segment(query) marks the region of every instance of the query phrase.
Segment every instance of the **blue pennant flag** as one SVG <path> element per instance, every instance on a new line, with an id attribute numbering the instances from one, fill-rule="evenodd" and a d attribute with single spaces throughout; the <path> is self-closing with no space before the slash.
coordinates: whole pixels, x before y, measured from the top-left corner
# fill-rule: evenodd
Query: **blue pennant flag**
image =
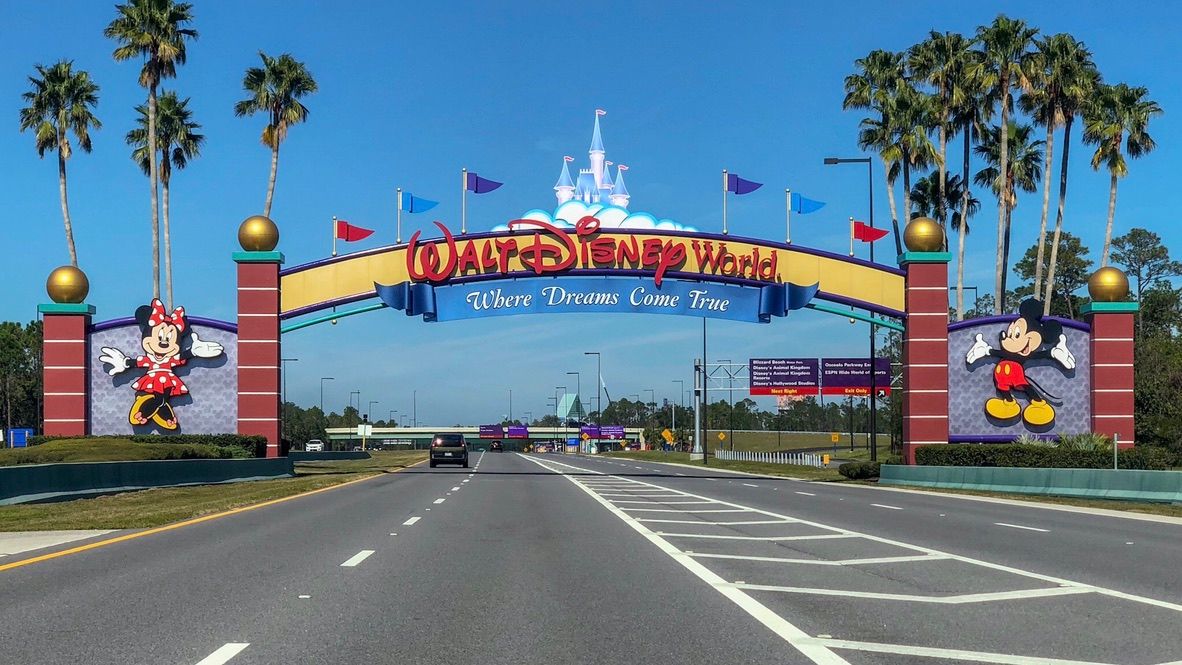
<path id="1" fill-rule="evenodd" d="M 377 295 L 390 308 L 405 311 L 407 316 L 415 316 L 422 315 L 425 321 L 434 321 L 436 312 L 435 292 L 432 284 L 403 282 L 391 285 L 385 285 L 375 282 L 374 287 Z"/>
<path id="2" fill-rule="evenodd" d="M 402 193 L 401 207 L 402 211 L 410 213 L 418 213 L 427 211 L 438 205 L 438 202 L 415 196 L 407 191 Z"/>
<path id="3" fill-rule="evenodd" d="M 815 212 L 819 210 L 825 206 L 825 202 L 813 200 L 802 196 L 796 193 L 791 193 L 791 205 L 792 211 L 801 214 L 807 214 Z"/>
<path id="4" fill-rule="evenodd" d="M 493 191 L 502 186 L 503 183 L 480 177 L 475 172 L 467 172 L 466 177 L 465 186 L 467 190 L 477 194 L 487 193 Z"/>
<path id="5" fill-rule="evenodd" d="M 762 288 L 761 292 L 759 320 L 766 324 L 774 316 L 778 317 L 787 316 L 789 312 L 801 309 L 808 305 L 819 290 L 819 282 L 811 285 L 798 285 L 790 282 L 785 284 L 770 285 Z"/>
<path id="6" fill-rule="evenodd" d="M 732 173 L 727 173 L 726 191 L 732 192 L 738 195 L 746 194 L 754 191 L 762 187 L 762 183 L 746 180 Z"/>

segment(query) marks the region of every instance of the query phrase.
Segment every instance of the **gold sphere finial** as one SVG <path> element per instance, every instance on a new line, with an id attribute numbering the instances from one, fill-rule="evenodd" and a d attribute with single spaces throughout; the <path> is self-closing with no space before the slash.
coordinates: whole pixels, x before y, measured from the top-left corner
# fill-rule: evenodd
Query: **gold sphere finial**
<path id="1" fill-rule="evenodd" d="M 84 302 L 89 290 L 89 281 L 84 272 L 78 268 L 70 265 L 66 265 L 57 268 L 52 271 L 47 279 L 46 290 L 53 302 L 61 304 L 76 304 Z"/>
<path id="2" fill-rule="evenodd" d="M 908 250 L 916 252 L 937 252 L 943 250 L 944 238 L 944 232 L 939 223 L 929 217 L 917 217 L 908 222 L 904 231 L 904 244 Z"/>
<path id="3" fill-rule="evenodd" d="M 1092 274 L 1088 281 L 1088 289 L 1091 299 L 1095 302 L 1117 302 L 1125 300 L 1129 292 L 1129 280 L 1125 273 L 1119 269 L 1112 266 L 1107 266 L 1099 269 Z"/>
<path id="4" fill-rule="evenodd" d="M 278 244 L 280 235 L 277 225 L 268 217 L 260 215 L 254 215 L 244 220 L 238 229 L 238 239 L 242 248 L 247 251 L 273 251 Z"/>

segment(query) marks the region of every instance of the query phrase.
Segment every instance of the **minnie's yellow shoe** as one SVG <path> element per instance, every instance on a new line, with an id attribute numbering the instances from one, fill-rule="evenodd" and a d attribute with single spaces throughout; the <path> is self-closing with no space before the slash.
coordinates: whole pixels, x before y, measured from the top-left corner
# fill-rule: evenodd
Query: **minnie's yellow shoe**
<path id="1" fill-rule="evenodd" d="M 148 420 L 155 417 L 156 413 L 149 414 L 146 416 L 141 415 L 140 410 L 144 403 L 154 396 L 151 394 L 140 394 L 135 400 L 128 414 L 129 423 L 134 426 L 139 426 L 147 424 Z M 137 419 L 137 416 L 144 419 L 142 421 Z"/>
<path id="2" fill-rule="evenodd" d="M 1055 419 L 1055 410 L 1049 403 L 1044 400 L 1034 400 L 1027 406 L 1023 412 L 1023 418 L 1028 425 L 1037 426 L 1044 426 L 1050 424 Z"/>
<path id="3" fill-rule="evenodd" d="M 152 420 L 160 427 L 166 430 L 175 430 L 178 426 L 178 422 L 174 411 L 171 406 L 166 403 L 152 415 Z"/>
<path id="4" fill-rule="evenodd" d="M 993 418 L 1001 420 L 1009 420 L 1017 417 L 1021 412 L 1021 408 L 1015 400 L 1011 399 L 991 398 L 986 402 L 985 407 L 986 413 Z"/>

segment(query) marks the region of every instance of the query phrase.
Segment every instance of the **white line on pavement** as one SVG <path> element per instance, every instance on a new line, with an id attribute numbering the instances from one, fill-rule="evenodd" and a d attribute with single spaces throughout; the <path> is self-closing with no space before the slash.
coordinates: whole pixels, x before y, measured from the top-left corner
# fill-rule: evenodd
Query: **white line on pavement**
<path id="1" fill-rule="evenodd" d="M 854 641 L 853 640 L 805 638 L 802 643 L 821 645 L 833 648 L 901 655 L 936 658 L 948 660 L 957 660 L 1004 665 L 1105 665 L 1101 663 L 1038 657 L 1030 657 L 997 653 L 968 651 L 962 650 Z"/>
<path id="2" fill-rule="evenodd" d="M 816 496 L 816 494 L 808 492 L 799 491 L 795 491 L 795 493 L 799 495 L 812 496 Z"/>
<path id="3" fill-rule="evenodd" d="M 710 522 L 699 520 L 676 520 L 645 518 L 637 518 L 637 521 L 649 523 L 690 524 L 708 526 L 758 525 L 779 524 L 792 524 L 796 521 L 774 520 L 764 520 L 721 522 Z"/>
<path id="4" fill-rule="evenodd" d="M 871 506 L 876 507 L 887 509 L 898 510 L 903 510 L 903 508 L 889 505 L 883 504 L 872 503 Z"/>
<path id="5" fill-rule="evenodd" d="M 355 567 L 370 556 L 375 553 L 375 550 L 362 550 L 339 565 L 342 567 Z"/>
<path id="6" fill-rule="evenodd" d="M 656 535 L 667 537 L 698 538 L 755 541 L 790 541 L 857 538 L 856 534 L 824 534 L 789 536 L 770 536 L 766 537 L 723 535 L 657 532 Z"/>
<path id="7" fill-rule="evenodd" d="M 735 584 L 730 585 L 740 589 L 842 597 L 915 602 L 938 604 L 968 604 L 1020 599 L 1092 593 L 1092 589 L 1088 587 L 1073 586 L 988 593 L 968 594 L 944 596 L 932 596 L 868 592 L 829 588 L 813 588 L 752 584 Z"/>
<path id="8" fill-rule="evenodd" d="M 1044 533 L 1048 533 L 1050 530 L 1039 528 L 1027 526 L 998 522 L 993 523 L 998 526 L 1032 531 Z"/>
<path id="9" fill-rule="evenodd" d="M 461 487 L 457 486 L 452 488 L 451 489 L 452 492 L 460 490 L 460 488 Z"/>
<path id="10" fill-rule="evenodd" d="M 413 525 L 418 522 L 422 518 L 419 516 L 415 516 L 406 520 L 402 525 L 407 526 Z"/>
<path id="11" fill-rule="evenodd" d="M 439 498 L 433 501 L 434 504 L 440 504 L 444 502 L 446 500 L 443 498 Z"/>
<path id="12" fill-rule="evenodd" d="M 632 512 L 651 512 L 674 513 L 690 514 L 711 513 L 727 513 L 752 512 L 744 509 L 718 509 L 702 510 L 688 509 L 684 510 L 670 509 L 629 508 L 625 507 L 620 510 Z"/>
<path id="13" fill-rule="evenodd" d="M 687 551 L 687 555 L 699 558 L 731 559 L 779 563 L 836 566 L 864 565 L 890 563 L 917 562 L 929 561 L 950 558 L 946 556 L 934 555 L 916 555 L 838 560 L 814 559 L 801 559 L 715 553 L 695 553 Z"/>
<path id="14" fill-rule="evenodd" d="M 742 483 L 742 485 L 750 487 L 754 487 L 758 488 L 759 486 L 754 484 L 746 483 Z"/>
<path id="15" fill-rule="evenodd" d="M 247 648 L 250 643 L 226 643 L 208 656 L 197 663 L 197 665 L 222 665 Z"/>

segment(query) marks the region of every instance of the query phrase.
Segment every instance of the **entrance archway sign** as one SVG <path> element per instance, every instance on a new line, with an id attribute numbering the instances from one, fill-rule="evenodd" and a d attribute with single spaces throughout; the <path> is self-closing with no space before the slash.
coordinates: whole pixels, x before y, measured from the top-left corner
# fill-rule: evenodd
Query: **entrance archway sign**
<path id="1" fill-rule="evenodd" d="M 904 317 L 903 271 L 820 250 L 755 239 L 681 231 L 602 229 L 597 218 L 589 215 L 566 227 L 530 219 L 510 221 L 507 231 L 461 235 L 436 222 L 441 237 L 424 240 L 418 232 L 407 243 L 304 264 L 281 272 L 281 319 L 293 321 L 284 326 L 285 332 L 333 318 L 387 306 L 432 321 L 532 313 L 585 312 L 665 313 L 765 323 L 803 306 L 902 328 L 892 320 Z M 375 298 L 382 303 L 309 320 L 299 318 Z"/>

